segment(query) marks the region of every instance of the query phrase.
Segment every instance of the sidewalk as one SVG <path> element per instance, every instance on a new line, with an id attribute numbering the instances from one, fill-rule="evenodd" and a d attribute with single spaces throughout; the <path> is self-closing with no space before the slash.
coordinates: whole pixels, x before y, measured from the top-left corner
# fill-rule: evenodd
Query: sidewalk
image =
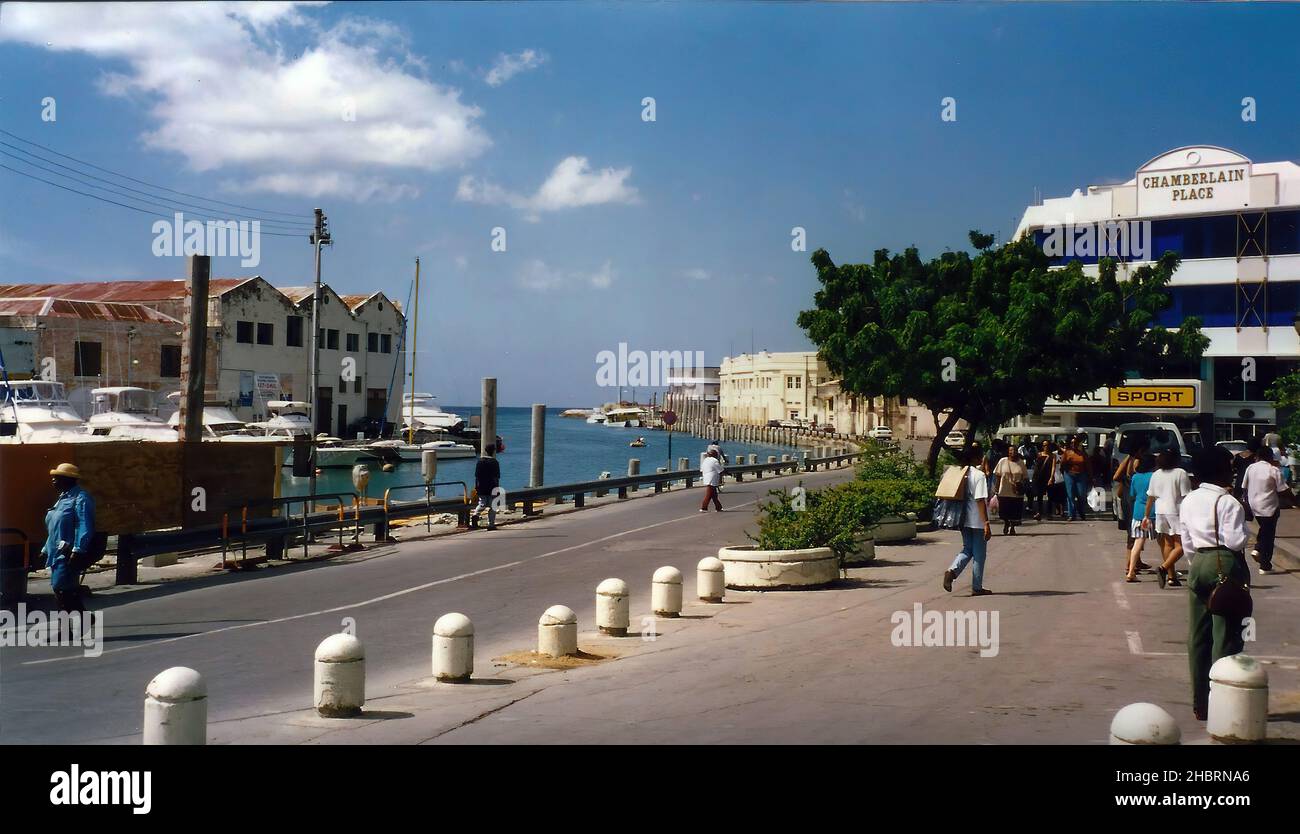
<path id="1" fill-rule="evenodd" d="M 436 683 L 425 673 L 393 686 L 370 686 L 365 715 L 356 719 L 322 719 L 308 708 L 270 712 L 209 725 L 211 743 L 1105 743 L 1114 711 L 1137 700 L 1159 703 L 1177 718 L 1185 743 L 1209 743 L 1203 727 L 1191 717 L 1185 656 L 1186 592 L 1158 589 L 1153 581 L 1124 586 L 1120 566 L 1123 541 L 1109 523 L 1026 525 L 1016 538 L 997 537 L 991 542 L 987 583 L 999 593 L 991 597 L 969 598 L 969 575 L 960 578 L 953 594 L 945 594 L 937 582 L 957 543 L 952 532 L 926 533 L 910 544 L 879 548 L 877 561 L 831 591 L 729 593 L 722 606 L 694 602 L 694 577 L 687 574 L 682 618 L 649 620 L 647 577 L 633 577 L 632 637 L 612 638 L 593 633 L 584 618 L 580 647 L 605 659 L 537 669 L 518 655 L 535 647 L 535 611 L 519 611 L 517 629 L 477 647 L 474 682 L 460 685 Z M 1283 574 L 1258 589 L 1257 616 L 1267 625 L 1248 651 L 1267 663 L 1271 679 L 1270 739 L 1300 739 L 1300 618 L 1292 601 L 1300 591 L 1300 574 Z M 996 656 L 982 657 L 978 646 L 900 646 L 892 638 L 899 618 L 918 605 L 926 610 L 999 612 L 1000 646 Z M 303 678 L 301 704 L 310 705 L 310 679 Z"/>
<path id="2" fill-rule="evenodd" d="M 1295 509 L 1282 509 L 1275 538 L 1275 552 L 1274 557 L 1275 567 L 1295 571 L 1300 571 L 1300 508 Z M 1250 523 L 1253 538 L 1255 525 Z"/>

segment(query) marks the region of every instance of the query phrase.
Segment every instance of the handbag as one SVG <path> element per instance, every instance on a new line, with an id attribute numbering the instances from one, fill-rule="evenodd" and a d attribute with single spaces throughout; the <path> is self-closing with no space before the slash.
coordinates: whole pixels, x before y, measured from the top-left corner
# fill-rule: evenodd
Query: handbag
<path id="1" fill-rule="evenodd" d="M 969 468 L 953 466 L 946 470 L 936 493 L 936 500 L 931 519 L 939 529 L 957 530 L 962 528 L 966 507 L 965 495 Z M 960 474 L 960 481 L 954 484 L 952 474 L 956 469 Z"/>
<path id="2" fill-rule="evenodd" d="M 1217 581 L 1209 596 L 1206 606 L 1208 611 L 1213 615 L 1225 617 L 1234 623 L 1239 623 L 1243 619 L 1251 616 L 1253 609 L 1253 600 L 1249 590 L 1249 586 L 1234 579 L 1222 569 L 1222 552 L 1216 554 Z M 1219 548 L 1219 536 L 1218 501 L 1216 500 L 1214 511 L 1215 533 L 1215 545 Z"/>

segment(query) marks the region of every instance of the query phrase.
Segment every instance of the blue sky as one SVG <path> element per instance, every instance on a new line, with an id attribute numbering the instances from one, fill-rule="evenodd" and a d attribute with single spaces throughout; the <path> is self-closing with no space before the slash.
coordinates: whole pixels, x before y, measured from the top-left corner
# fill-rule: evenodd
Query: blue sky
<path id="1" fill-rule="evenodd" d="M 0 13 L 0 128 L 67 154 L 169 188 L 303 217 L 324 206 L 337 242 L 325 255 L 324 279 L 343 293 L 381 290 L 404 302 L 417 255 L 423 260 L 419 387 L 450 403 L 475 402 L 481 376 L 496 375 L 504 404 L 589 405 L 614 398 L 595 386 L 596 354 L 609 348 L 702 350 L 711 365 L 728 352 L 809 348 L 793 319 L 817 287 L 807 254 L 823 245 L 837 261 L 868 260 L 875 249 L 917 245 L 925 255 L 966 246 L 970 228 L 1010 234 L 1034 190 L 1057 197 L 1090 183 L 1120 181 L 1161 151 L 1187 144 L 1223 144 L 1259 161 L 1297 159 L 1299 10 L 1289 6 L 1153 5 L 486 4 L 380 3 L 297 7 L 4 5 Z M 153 218 L 72 195 L 0 170 L 0 283 L 182 277 L 184 262 L 151 254 Z M 258 267 L 218 258 L 215 275 L 260 274 L 280 286 L 310 282 L 312 251 L 305 238 L 263 236 Z M 806 228 L 810 252 L 790 251 L 793 226 Z M 1240 119 L 1245 95 L 1257 99 L 1258 121 Z M 957 121 L 941 121 L 941 99 L 956 98 Z M 492 252 L 492 228 L 506 229 L 507 251 Z M 57 121 L 41 120 L 44 97 L 55 98 Z M 656 122 L 641 120 L 645 96 L 656 99 Z M 346 100 L 355 104 L 355 122 L 339 117 Z"/>

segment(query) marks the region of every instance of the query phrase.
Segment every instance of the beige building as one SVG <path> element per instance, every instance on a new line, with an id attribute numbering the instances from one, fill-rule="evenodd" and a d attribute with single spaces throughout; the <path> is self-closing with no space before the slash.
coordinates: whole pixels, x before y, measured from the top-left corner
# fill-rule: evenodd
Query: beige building
<path id="1" fill-rule="evenodd" d="M 896 398 L 858 396 L 844 393 L 824 361 L 813 351 L 773 353 L 763 352 L 723 358 L 720 371 L 720 417 L 726 423 L 763 425 L 770 421 L 797 421 L 809 424 L 833 426 L 837 431 L 860 435 L 877 426 L 888 426 L 897 438 L 933 439 L 936 431 L 933 418 L 929 411 L 914 400 L 902 403 Z"/>

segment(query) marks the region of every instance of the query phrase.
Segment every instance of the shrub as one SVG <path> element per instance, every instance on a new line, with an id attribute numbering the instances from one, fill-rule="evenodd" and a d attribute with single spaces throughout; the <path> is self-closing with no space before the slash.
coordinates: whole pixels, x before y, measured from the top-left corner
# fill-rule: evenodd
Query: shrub
<path id="1" fill-rule="evenodd" d="M 857 515 L 861 510 L 860 503 L 852 497 L 842 484 L 828 489 L 806 491 L 800 496 L 777 490 L 768 493 L 775 499 L 760 506 L 758 513 L 758 535 L 745 534 L 762 550 L 779 550 L 827 547 L 841 560 L 854 549 L 854 537 L 862 528 Z M 797 508 L 801 500 L 804 509 Z"/>

